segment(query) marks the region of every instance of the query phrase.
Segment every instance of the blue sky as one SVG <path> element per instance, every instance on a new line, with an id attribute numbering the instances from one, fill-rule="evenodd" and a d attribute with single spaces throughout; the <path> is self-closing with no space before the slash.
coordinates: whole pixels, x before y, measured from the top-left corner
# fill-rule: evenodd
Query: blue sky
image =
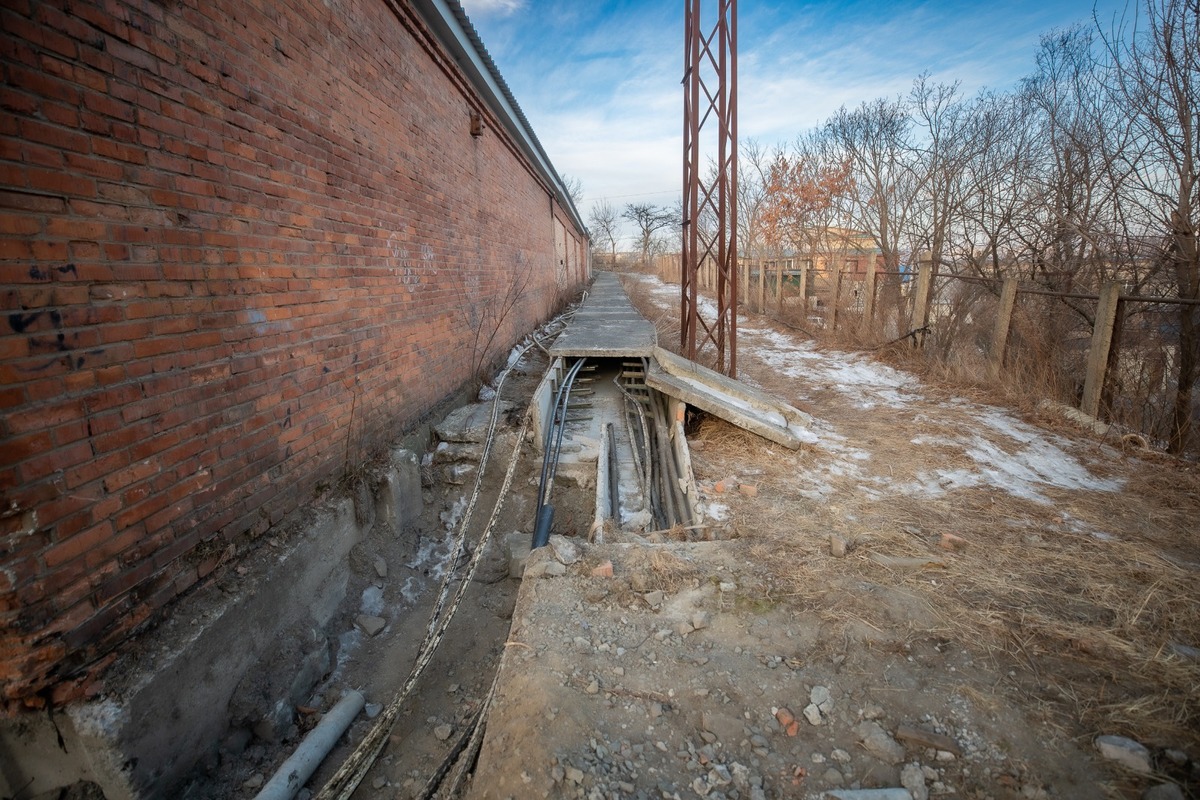
<path id="1" fill-rule="evenodd" d="M 575 176 L 583 182 L 585 219 L 593 202 L 604 197 L 617 207 L 633 201 L 669 204 L 681 193 L 683 0 L 567 0 L 462 0 L 466 10 L 560 174 Z M 1008 89 L 1033 69 L 1035 50 L 1043 33 L 1092 19 L 1093 9 L 1103 21 L 1125 7 L 1123 0 L 1102 0 L 1098 3 L 1056 0 L 1011 0 L 1007 2 L 877 2 L 870 0 L 810 3 L 744 0 L 739 3 L 739 136 L 772 145 L 790 141 L 844 105 L 852 106 L 877 97 L 908 92 L 915 77 L 927 70 L 939 82 L 959 81 L 968 96 L 985 87 Z M 716 0 L 705 0 L 703 13 L 715 14 Z"/>

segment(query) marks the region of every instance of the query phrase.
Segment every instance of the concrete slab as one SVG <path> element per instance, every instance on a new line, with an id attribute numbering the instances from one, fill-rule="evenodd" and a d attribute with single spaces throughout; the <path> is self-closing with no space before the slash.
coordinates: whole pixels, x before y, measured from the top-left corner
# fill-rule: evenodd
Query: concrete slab
<path id="1" fill-rule="evenodd" d="M 646 379 L 647 386 L 699 408 L 790 449 L 798 449 L 801 444 L 817 442 L 817 438 L 810 430 L 813 421 L 811 416 L 756 388 L 730 378 L 656 346 Z"/>
<path id="2" fill-rule="evenodd" d="M 557 357 L 638 357 L 651 355 L 657 343 L 654 325 L 639 314 L 633 307 L 617 276 L 613 273 L 599 272 L 582 307 L 577 311 L 567 328 L 550 347 L 551 355 Z"/>

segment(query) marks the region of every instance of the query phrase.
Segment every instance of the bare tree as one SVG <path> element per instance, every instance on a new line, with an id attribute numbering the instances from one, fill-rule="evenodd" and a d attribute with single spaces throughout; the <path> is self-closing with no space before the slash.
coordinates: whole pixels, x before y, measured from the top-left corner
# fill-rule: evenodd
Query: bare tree
<path id="1" fill-rule="evenodd" d="M 864 103 L 854 111 L 842 108 L 826 123 L 822 131 L 822 145 L 831 149 L 830 158 L 835 161 L 845 161 L 851 170 L 852 190 L 842 196 L 844 218 L 855 228 L 871 235 L 882 256 L 884 270 L 889 273 L 899 272 L 907 227 L 917 199 L 918 181 L 910 158 L 912 121 L 908 104 L 901 99 L 881 99 Z M 897 328 L 900 323 L 900 282 L 893 274 L 883 277 L 881 299 L 890 300 L 897 313 Z"/>
<path id="2" fill-rule="evenodd" d="M 632 203 L 627 205 L 621 214 L 622 218 L 634 224 L 637 230 L 640 249 L 640 262 L 643 267 L 648 266 L 651 253 L 653 251 L 657 232 L 673 224 L 677 224 L 680 218 L 678 214 L 667 208 L 646 203 Z"/>
<path id="3" fill-rule="evenodd" d="M 740 146 L 741 151 L 738 163 L 738 240 L 739 248 L 747 259 L 762 255 L 758 252 L 763 242 L 763 209 L 767 194 L 768 172 L 772 158 L 766 147 L 758 140 L 751 138 L 743 141 Z"/>
<path id="4" fill-rule="evenodd" d="M 611 260 L 609 265 L 610 269 L 616 267 L 616 248 L 620 233 L 621 216 L 615 207 L 605 200 L 600 200 L 593 206 L 589 215 L 588 223 L 593 233 L 593 240 L 596 244 L 605 245 Z"/>
<path id="5" fill-rule="evenodd" d="M 1113 66 L 1112 89 L 1122 105 L 1136 146 L 1122 151 L 1146 212 L 1161 236 L 1160 261 L 1173 280 L 1179 298 L 1193 303 L 1179 305 L 1176 383 L 1168 450 L 1177 454 L 1186 447 L 1192 434 L 1193 392 L 1200 368 L 1200 295 L 1200 254 L 1197 237 L 1200 226 L 1200 35 L 1200 5 L 1194 0 L 1145 0 L 1145 21 L 1135 17 L 1127 36 L 1122 29 L 1105 36 L 1105 45 Z"/>
<path id="6" fill-rule="evenodd" d="M 581 204 L 583 200 L 583 187 L 581 179 L 575 176 L 564 174 L 560 176 L 564 187 L 572 202 L 577 206 Z"/>

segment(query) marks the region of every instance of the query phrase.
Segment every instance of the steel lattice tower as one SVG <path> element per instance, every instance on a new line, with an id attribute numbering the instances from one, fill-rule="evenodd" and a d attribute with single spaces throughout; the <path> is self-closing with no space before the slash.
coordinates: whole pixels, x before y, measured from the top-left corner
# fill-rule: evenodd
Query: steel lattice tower
<path id="1" fill-rule="evenodd" d="M 713 368 L 730 376 L 736 376 L 737 248 L 737 0 L 716 0 L 718 17 L 707 33 L 701 22 L 701 0 L 685 0 L 683 211 L 681 291 L 682 350 L 689 359 L 696 360 L 710 342 L 715 349 Z M 699 273 L 707 266 L 714 271 L 717 306 L 715 319 L 701 314 L 697 296 Z M 715 171 L 708 175 L 702 174 L 701 156 L 716 151 Z"/>

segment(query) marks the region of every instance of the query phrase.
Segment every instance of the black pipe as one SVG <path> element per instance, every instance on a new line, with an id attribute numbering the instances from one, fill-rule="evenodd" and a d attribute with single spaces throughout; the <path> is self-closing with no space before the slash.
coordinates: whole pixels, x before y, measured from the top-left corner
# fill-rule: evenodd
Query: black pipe
<path id="1" fill-rule="evenodd" d="M 579 359 L 566 373 L 557 391 L 548 430 L 545 436 L 542 468 L 539 482 L 538 501 L 532 545 L 532 550 L 547 545 L 553 518 L 553 508 L 548 505 L 549 494 L 556 472 L 566 420 L 566 408 L 574 381 L 586 359 Z"/>
<path id="2" fill-rule="evenodd" d="M 621 524 L 619 494 L 619 467 L 617 459 L 615 436 L 612 423 L 608 423 L 606 427 L 608 442 L 608 463 L 610 515 L 619 529 Z"/>

